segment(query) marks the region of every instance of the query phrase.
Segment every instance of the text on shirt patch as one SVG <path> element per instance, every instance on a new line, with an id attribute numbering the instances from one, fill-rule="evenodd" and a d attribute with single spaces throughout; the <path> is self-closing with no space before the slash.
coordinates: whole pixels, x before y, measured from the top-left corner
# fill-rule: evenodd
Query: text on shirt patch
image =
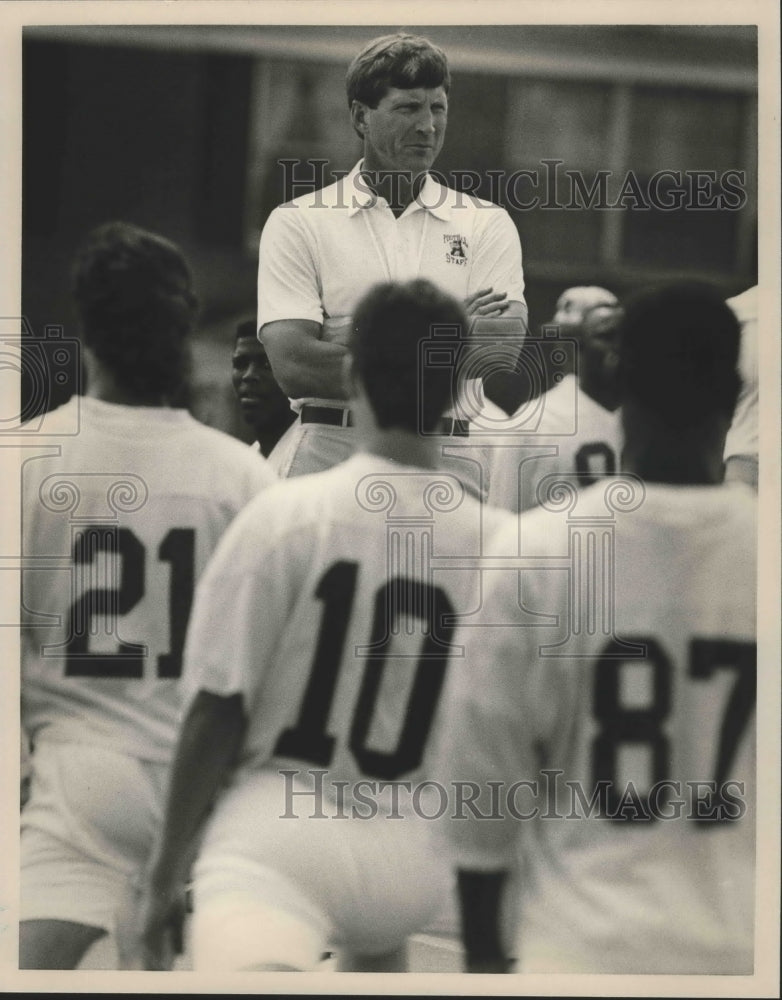
<path id="1" fill-rule="evenodd" d="M 468 245 L 466 238 L 458 234 L 445 234 L 443 237 L 443 242 L 449 245 L 449 249 L 445 256 L 446 262 L 450 264 L 462 265 L 466 265 L 468 261 L 466 252 Z"/>

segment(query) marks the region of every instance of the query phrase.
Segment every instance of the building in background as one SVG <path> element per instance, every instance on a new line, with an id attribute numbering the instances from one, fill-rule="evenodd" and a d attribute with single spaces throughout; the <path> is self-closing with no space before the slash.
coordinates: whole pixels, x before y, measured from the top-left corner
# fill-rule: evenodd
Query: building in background
<path id="1" fill-rule="evenodd" d="M 254 310 L 258 235 L 273 206 L 352 166 L 360 151 L 351 129 L 344 90 L 346 65 L 365 41 L 399 26 L 344 26 L 114 26 L 25 28 L 23 36 L 23 310 L 37 341 L 51 325 L 76 335 L 68 305 L 67 263 L 86 232 L 100 222 L 117 217 L 154 229 L 181 243 L 192 262 L 203 306 L 193 406 L 204 420 L 241 435 L 238 417 L 229 407 L 227 362 L 236 318 Z M 466 26 L 413 26 L 446 49 L 454 72 L 448 134 L 437 167 L 452 184 L 504 204 L 520 229 L 532 328 L 546 321 L 563 287 L 596 283 L 620 293 L 652 280 L 684 276 L 711 279 L 730 296 L 757 282 L 757 35 L 753 26 Z M 46 398 L 61 402 L 74 390 L 71 372 Z"/>

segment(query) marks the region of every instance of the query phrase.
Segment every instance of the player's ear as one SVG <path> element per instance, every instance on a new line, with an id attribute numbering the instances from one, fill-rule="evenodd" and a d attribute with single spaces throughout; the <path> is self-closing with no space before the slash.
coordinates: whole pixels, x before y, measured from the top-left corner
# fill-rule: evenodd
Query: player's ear
<path id="1" fill-rule="evenodd" d="M 369 109 L 367 105 L 355 98 L 352 102 L 350 111 L 351 115 L 351 121 L 354 129 L 361 137 L 365 136 L 367 128 L 367 118 Z"/>

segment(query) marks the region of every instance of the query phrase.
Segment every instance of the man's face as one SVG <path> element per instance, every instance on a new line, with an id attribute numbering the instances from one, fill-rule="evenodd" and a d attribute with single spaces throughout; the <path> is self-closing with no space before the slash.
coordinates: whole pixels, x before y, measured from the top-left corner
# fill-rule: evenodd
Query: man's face
<path id="1" fill-rule="evenodd" d="M 620 323 L 622 312 L 618 306 L 605 304 L 593 307 L 582 317 L 579 356 L 581 380 L 613 389 L 617 380 L 620 340 Z"/>
<path id="2" fill-rule="evenodd" d="M 433 89 L 420 87 L 408 89 L 390 88 L 374 109 L 355 101 L 352 111 L 354 123 L 364 137 L 364 168 L 371 171 L 389 170 L 410 171 L 414 176 L 430 169 L 441 149 L 445 136 L 448 103 L 445 90 L 441 86 Z"/>
<path id="3" fill-rule="evenodd" d="M 244 419 L 253 427 L 259 426 L 271 419 L 279 412 L 287 410 L 290 406 L 287 399 L 275 380 L 265 349 L 255 336 L 237 338 L 232 357 L 232 384 L 240 404 Z"/>
<path id="4" fill-rule="evenodd" d="M 595 286 L 578 286 L 566 290 L 558 299 L 552 323 L 562 327 L 580 326 L 586 313 L 594 308 L 602 306 L 618 306 L 618 300 L 612 293 L 605 289 Z"/>

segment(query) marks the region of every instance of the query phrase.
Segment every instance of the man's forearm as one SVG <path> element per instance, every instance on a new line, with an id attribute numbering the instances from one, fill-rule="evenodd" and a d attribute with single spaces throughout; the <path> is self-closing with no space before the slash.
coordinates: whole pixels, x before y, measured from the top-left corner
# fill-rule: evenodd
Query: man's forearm
<path id="1" fill-rule="evenodd" d="M 526 304 L 514 300 L 502 316 L 476 316 L 470 328 L 471 345 L 462 359 L 461 370 L 476 376 L 484 376 L 483 389 L 485 397 L 497 405 L 509 415 L 515 411 L 521 401 L 516 365 L 521 354 L 528 329 Z"/>
<path id="2" fill-rule="evenodd" d="M 470 338 L 477 341 L 476 347 L 480 347 L 480 341 L 490 342 L 494 346 L 500 342 L 520 351 L 528 331 L 528 311 L 525 303 L 517 301 L 511 301 L 500 316 L 485 316 L 477 315 L 472 318 L 470 326 Z"/>
<path id="3" fill-rule="evenodd" d="M 344 374 L 344 362 L 348 353 L 347 348 L 339 344 L 317 341 L 313 341 L 305 345 L 298 345 L 290 353 L 283 363 L 282 374 L 278 379 L 281 388 L 292 399 L 310 396 L 331 399 L 347 399 L 348 389 Z"/>
<path id="4" fill-rule="evenodd" d="M 261 338 L 270 360 L 275 378 L 282 389 L 290 398 L 319 397 L 330 399 L 347 399 L 349 394 L 345 373 L 345 362 L 348 352 L 347 346 L 337 341 L 321 339 L 321 326 L 311 321 L 287 320 L 266 324 L 261 331 Z"/>
<path id="5" fill-rule="evenodd" d="M 171 886 L 186 880 L 199 833 L 219 790 L 236 761 L 243 738 L 246 723 L 240 694 L 225 698 L 202 691 L 195 698 L 183 724 L 172 767 L 162 837 L 155 854 L 151 876 L 152 884 Z"/>

